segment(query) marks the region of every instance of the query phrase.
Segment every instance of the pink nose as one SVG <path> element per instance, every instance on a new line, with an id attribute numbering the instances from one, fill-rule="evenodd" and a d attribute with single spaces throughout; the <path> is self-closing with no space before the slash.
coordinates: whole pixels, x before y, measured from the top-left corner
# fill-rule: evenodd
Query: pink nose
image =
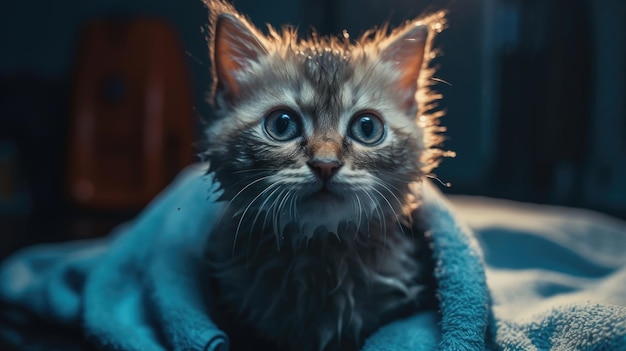
<path id="1" fill-rule="evenodd" d="M 335 160 L 331 161 L 326 161 L 316 160 L 309 163 L 309 166 L 312 170 L 322 181 L 326 182 L 330 180 L 337 172 L 342 165 L 341 162 Z"/>

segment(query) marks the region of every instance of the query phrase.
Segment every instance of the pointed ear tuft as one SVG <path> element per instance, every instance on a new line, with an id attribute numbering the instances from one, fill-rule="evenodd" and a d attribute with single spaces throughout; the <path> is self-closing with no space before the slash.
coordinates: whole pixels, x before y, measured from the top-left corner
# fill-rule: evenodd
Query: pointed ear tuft
<path id="1" fill-rule="evenodd" d="M 406 94 L 407 102 L 407 107 L 415 106 L 415 97 L 418 87 L 418 80 L 424 62 L 429 34 L 428 26 L 417 22 L 413 22 L 391 35 L 389 39 L 383 43 L 380 56 L 382 60 L 392 63 L 397 71 L 400 73 L 397 83 L 398 92 L 402 94 Z"/>
<path id="2" fill-rule="evenodd" d="M 209 2 L 209 9 L 219 13 L 212 13 L 212 27 L 210 40 L 211 48 L 213 83 L 212 96 L 214 103 L 226 102 L 230 103 L 236 98 L 240 91 L 240 78 L 239 73 L 249 67 L 253 62 L 257 62 L 261 56 L 266 55 L 267 51 L 263 43 L 264 37 L 256 28 L 240 15 L 229 5 L 220 2 L 222 6 L 212 6 Z"/>

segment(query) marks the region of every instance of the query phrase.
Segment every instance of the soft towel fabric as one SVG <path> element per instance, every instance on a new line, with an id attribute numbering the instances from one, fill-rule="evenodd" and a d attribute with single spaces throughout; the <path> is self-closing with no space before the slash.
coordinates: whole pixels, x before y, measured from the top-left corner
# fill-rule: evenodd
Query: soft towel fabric
<path id="1" fill-rule="evenodd" d="M 523 350 L 626 350 L 626 224 L 591 212 L 520 204 L 489 199 L 458 197 L 449 202 L 430 183 L 425 183 L 423 212 L 433 247 L 438 287 L 439 310 L 421 313 L 386 325 L 368 339 L 364 347 L 366 351 L 399 350 L 481 350 L 488 349 Z M 202 253 L 212 226 L 218 220 L 223 204 L 217 201 L 217 188 L 211 175 L 204 174 L 207 165 L 197 165 L 186 170 L 132 222 L 122 226 L 107 238 L 26 248 L 7 259 L 0 268 L 0 338 L 12 345 L 31 350 L 61 350 L 84 349 L 83 336 L 98 348 L 105 350 L 228 350 L 228 338 L 212 321 L 208 312 L 207 272 Z"/>
<path id="2" fill-rule="evenodd" d="M 492 309 L 495 320 L 491 327 L 495 335 L 494 341 L 504 350 L 626 350 L 626 223 L 601 214 L 585 210 L 517 203 L 509 201 L 470 197 L 456 197 L 453 201 L 458 221 L 467 223 L 473 230 L 483 251 L 487 278 L 492 298 Z"/>

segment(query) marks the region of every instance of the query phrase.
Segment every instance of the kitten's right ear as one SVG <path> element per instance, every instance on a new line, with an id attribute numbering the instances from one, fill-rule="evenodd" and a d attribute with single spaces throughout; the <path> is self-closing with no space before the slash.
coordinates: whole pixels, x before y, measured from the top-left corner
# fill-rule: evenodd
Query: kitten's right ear
<path id="1" fill-rule="evenodd" d="M 401 73 L 396 83 L 396 88 L 399 95 L 404 97 L 406 108 L 415 108 L 416 104 L 415 95 L 419 87 L 418 80 L 422 72 L 423 64 L 427 47 L 429 31 L 427 26 L 419 22 L 413 22 L 398 30 L 384 43 L 381 53 L 381 58 L 385 61 L 393 63 L 397 71 Z"/>
<path id="2" fill-rule="evenodd" d="M 213 81 L 212 98 L 215 105 L 223 102 L 232 103 L 240 92 L 241 77 L 240 73 L 248 68 L 268 52 L 263 43 L 265 37 L 252 25 L 229 5 L 221 1 L 207 1 L 211 15 L 211 23 L 212 27 L 210 40 Z"/>

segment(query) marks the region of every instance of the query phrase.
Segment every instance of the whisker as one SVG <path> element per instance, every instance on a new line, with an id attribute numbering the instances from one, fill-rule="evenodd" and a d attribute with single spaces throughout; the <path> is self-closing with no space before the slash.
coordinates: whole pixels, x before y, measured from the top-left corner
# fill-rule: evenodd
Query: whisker
<path id="1" fill-rule="evenodd" d="M 280 190 L 280 185 L 279 183 L 275 183 L 268 187 L 265 191 L 275 187 L 276 189 L 272 190 L 272 192 L 268 195 L 260 206 L 258 212 L 257 210 L 257 214 L 253 220 L 251 226 L 251 231 L 254 226 L 260 215 L 265 206 L 275 193 Z"/>
<path id="2" fill-rule="evenodd" d="M 399 175 L 398 172 L 394 171 L 380 170 L 375 173 L 383 174 L 387 177 L 400 182 L 403 183 L 408 183 L 414 181 L 419 178 L 419 174 L 413 174 L 409 175 L 403 174 Z"/>
<path id="3" fill-rule="evenodd" d="M 359 197 L 358 194 L 354 193 L 353 196 L 357 203 L 358 215 L 357 228 L 355 236 L 356 239 L 356 237 L 359 233 L 362 220 L 362 216 L 363 208 Z"/>
<path id="4" fill-rule="evenodd" d="M 280 251 L 280 240 L 282 237 L 284 233 L 282 232 L 284 228 L 279 228 L 279 219 L 282 214 L 283 209 L 286 202 L 291 196 L 292 194 L 291 190 L 287 189 L 288 190 L 286 194 L 280 202 L 277 208 L 276 209 L 275 213 L 279 214 L 274 216 L 274 230 L 277 241 L 278 248 Z M 279 232 L 280 229 L 280 234 Z"/>
<path id="5" fill-rule="evenodd" d="M 261 194 L 265 193 L 271 189 L 276 188 L 267 196 L 258 209 L 256 214 L 251 224 L 250 225 L 250 230 L 249 239 L 250 239 L 256 223 L 261 213 L 265 206 L 275 193 L 279 190 L 280 190 L 280 183 L 276 183 L 272 184 L 266 189 Z"/>
<path id="6" fill-rule="evenodd" d="M 271 186 L 265 189 L 257 195 L 254 198 L 247 206 L 243 212 L 239 220 L 235 233 L 233 245 L 233 254 L 234 256 L 238 236 L 239 232 L 240 229 L 244 219 L 248 211 L 254 203 L 259 198 L 275 184 L 272 184 Z"/>
<path id="7" fill-rule="evenodd" d="M 437 177 L 433 175 L 427 174 L 426 177 L 437 181 L 438 182 L 443 186 L 447 188 L 451 188 L 452 186 L 450 182 L 448 182 L 444 183 L 442 180 Z"/>
<path id="8" fill-rule="evenodd" d="M 259 178 L 252 182 L 247 185 L 243 188 L 235 195 L 233 197 L 226 206 L 225 208 L 228 208 L 238 196 L 242 193 L 247 189 L 257 183 L 264 180 L 269 178 L 271 176 L 265 176 L 260 178 Z"/>
<path id="9" fill-rule="evenodd" d="M 373 185 L 370 189 L 376 193 L 387 205 L 391 211 L 391 212 L 389 213 L 394 214 L 396 211 L 387 198 L 374 186 Z"/>
<path id="10" fill-rule="evenodd" d="M 294 221 L 298 222 L 297 202 L 298 197 L 297 194 L 296 195 L 291 197 L 290 203 L 289 208 L 290 206 L 290 210 L 289 213 L 293 216 L 291 217 Z"/>
<path id="11" fill-rule="evenodd" d="M 442 83 L 447 85 L 451 87 L 453 86 L 452 84 L 445 80 L 440 78 L 434 77 L 429 78 L 434 81 Z"/>
<path id="12" fill-rule="evenodd" d="M 402 226 L 401 226 L 399 221 L 398 223 L 397 216 L 395 215 L 395 211 L 391 205 L 391 204 L 383 194 L 375 188 L 372 188 L 376 193 L 381 196 L 391 211 L 392 215 L 393 213 L 395 218 L 396 216 L 396 221 L 400 227 L 400 230 L 402 230 Z M 383 230 L 385 234 L 384 233 L 386 239 L 387 237 L 387 231 L 386 226 Z"/>
<path id="13" fill-rule="evenodd" d="M 384 217 L 383 212 L 379 205 L 371 196 L 367 191 L 364 191 L 365 195 L 369 197 L 371 201 L 375 204 L 377 213 L 379 220 L 381 226 L 383 231 L 383 247 L 386 247 L 386 238 L 387 236 L 386 223 L 383 217 Z M 383 260 L 382 256 L 379 260 L 377 269 L 380 270 L 382 266 Z"/>
<path id="14" fill-rule="evenodd" d="M 284 193 L 285 193 L 289 190 L 286 188 L 282 188 L 280 193 L 276 196 L 276 198 L 268 209 L 266 213 L 264 218 L 263 227 L 265 228 L 267 224 L 267 220 L 270 213 L 272 213 L 272 220 L 275 216 L 275 211 L 277 203 L 279 202 Z"/>
<path id="15" fill-rule="evenodd" d="M 273 169 L 267 168 L 265 169 L 257 168 L 255 169 L 249 169 L 236 171 L 230 172 L 233 174 L 237 174 L 251 172 L 276 172 L 280 170 L 281 169 Z"/>
<path id="16" fill-rule="evenodd" d="M 382 211 L 377 201 L 374 200 L 367 190 L 362 191 L 370 200 L 373 203 L 379 219 L 380 224 L 384 232 L 386 233 L 386 226 L 383 219 Z"/>
<path id="17" fill-rule="evenodd" d="M 403 202 L 401 201 L 400 200 L 395 194 L 382 180 L 374 178 L 373 181 L 380 186 L 390 193 L 394 198 L 398 204 L 401 208 L 404 206 Z M 389 185 L 391 187 L 397 190 L 399 194 L 400 193 L 402 192 L 397 188 L 393 186 Z"/>
<path id="18" fill-rule="evenodd" d="M 397 214 L 395 214 L 395 210 L 396 211 L 392 206 L 391 204 L 387 199 L 387 198 L 383 196 L 384 195 L 377 190 L 378 189 L 372 188 L 372 190 L 373 190 L 379 194 L 385 201 L 389 207 L 392 213 L 394 214 L 393 217 L 398 225 L 398 226 L 402 233 L 404 233 L 404 229 L 399 220 Z"/>
<path id="19" fill-rule="evenodd" d="M 263 174 L 253 174 L 253 175 L 245 177 L 231 185 L 227 188 L 223 190 L 227 192 L 236 187 L 240 184 L 243 183 L 248 182 L 249 180 L 258 178 L 259 176 L 263 176 Z M 266 175 L 265 177 L 269 176 L 270 175 Z"/>
<path id="20" fill-rule="evenodd" d="M 386 184 L 387 186 L 392 188 L 397 191 L 398 194 L 406 192 L 402 190 L 401 190 L 397 187 L 387 182 L 386 182 L 381 178 L 377 176 L 373 176 L 373 178 L 381 182 Z M 397 178 L 399 179 L 395 179 L 405 185 L 412 182 L 407 179 L 401 178 L 403 179 Z"/>
<path id="21" fill-rule="evenodd" d="M 274 222 L 273 225 L 275 225 L 276 209 L 277 208 L 276 204 L 281 200 L 283 195 L 289 190 L 285 188 L 282 188 L 266 212 L 263 223 L 262 227 L 266 229 L 268 217 L 272 212 L 272 218 Z M 255 255 L 258 253 L 265 241 L 270 240 L 270 236 L 262 236 L 260 240 L 259 240 L 255 249 Z M 275 238 L 276 244 L 279 245 L 278 231 L 274 228 L 271 232 L 273 233 Z M 280 250 L 280 247 L 278 245 L 278 250 Z"/>

